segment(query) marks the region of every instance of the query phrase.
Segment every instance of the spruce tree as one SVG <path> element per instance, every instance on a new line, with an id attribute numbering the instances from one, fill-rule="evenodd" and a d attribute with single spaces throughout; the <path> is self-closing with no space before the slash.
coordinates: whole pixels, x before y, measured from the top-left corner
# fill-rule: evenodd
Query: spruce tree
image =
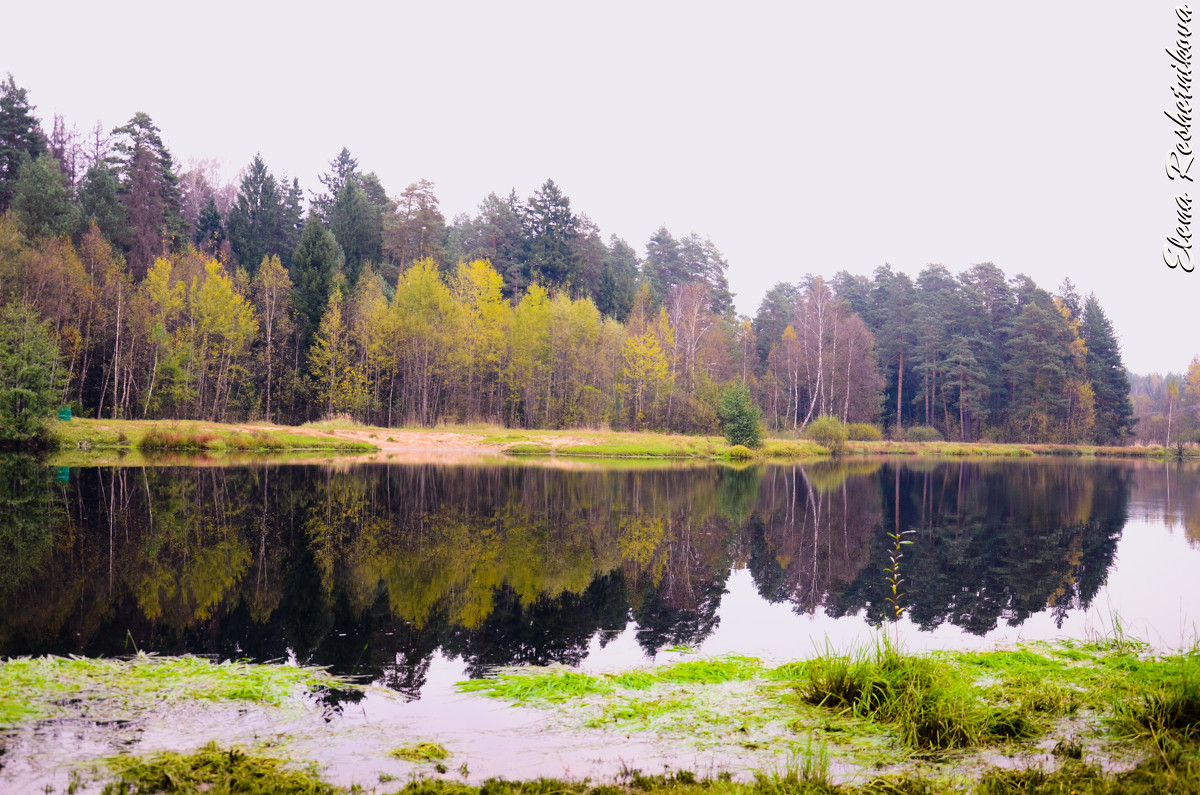
<path id="1" fill-rule="evenodd" d="M 343 254 L 336 240 L 313 212 L 306 220 L 299 244 L 292 257 L 290 276 L 295 288 L 294 305 L 304 321 L 306 334 L 311 335 L 317 328 L 325 311 L 335 276 L 342 266 Z"/>
<path id="2" fill-rule="evenodd" d="M 1087 348 L 1085 368 L 1095 394 L 1096 437 L 1099 442 L 1122 442 L 1130 436 L 1135 422 L 1130 397 L 1130 382 L 1122 361 L 1118 342 L 1111 324 L 1101 308 L 1095 295 L 1090 294 L 1084 307 L 1081 333 Z"/>
<path id="3" fill-rule="evenodd" d="M 274 177 L 270 173 L 260 155 L 256 154 L 241 181 L 235 201 L 229 212 L 226 226 L 231 249 L 238 263 L 253 276 L 265 256 L 284 254 L 277 247 L 282 238 L 280 231 L 283 215 L 284 199 Z"/>
<path id="4" fill-rule="evenodd" d="M 72 192 L 58 163 L 52 156 L 45 154 L 34 160 L 26 159 L 15 188 L 12 207 L 18 218 L 27 237 L 31 239 L 39 237 L 54 237 L 71 234 L 76 228 L 78 223 L 78 209 L 73 200 Z"/>

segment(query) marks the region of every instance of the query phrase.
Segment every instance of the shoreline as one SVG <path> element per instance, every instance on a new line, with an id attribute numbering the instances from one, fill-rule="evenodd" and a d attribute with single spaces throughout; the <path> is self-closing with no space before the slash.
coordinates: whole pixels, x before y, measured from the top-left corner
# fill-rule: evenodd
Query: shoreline
<path id="1" fill-rule="evenodd" d="M 604 459 L 733 462 L 814 461 L 834 458 L 828 449 L 809 440 L 769 436 L 757 450 L 727 444 L 723 438 L 642 431 L 615 431 L 588 429 L 532 430 L 473 425 L 426 428 L 386 428 L 339 422 L 286 426 L 258 423 L 221 423 L 191 420 L 106 420 L 76 419 L 51 423 L 52 457 L 70 466 L 120 462 L 129 454 L 141 454 L 149 464 L 151 457 L 188 455 L 205 457 L 211 463 L 233 463 L 287 455 L 334 461 L 373 461 L 420 462 L 503 456 L 518 459 Z M 968 442 L 849 441 L 840 458 L 851 460 L 868 456 L 914 456 L 944 458 L 1011 458 L 1040 457 L 1178 459 L 1200 459 L 1200 447 L 1070 445 Z"/>

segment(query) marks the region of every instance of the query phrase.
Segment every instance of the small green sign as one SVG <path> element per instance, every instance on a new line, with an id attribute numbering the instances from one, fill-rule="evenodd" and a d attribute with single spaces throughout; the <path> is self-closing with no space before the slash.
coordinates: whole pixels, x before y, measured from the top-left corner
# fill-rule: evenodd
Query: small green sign
<path id="1" fill-rule="evenodd" d="M 69 483 L 69 467 L 57 467 L 56 470 L 55 480 L 59 483 Z"/>
<path id="2" fill-rule="evenodd" d="M 68 422 L 72 420 L 72 412 L 70 406 L 61 406 L 58 411 L 58 420 Z"/>

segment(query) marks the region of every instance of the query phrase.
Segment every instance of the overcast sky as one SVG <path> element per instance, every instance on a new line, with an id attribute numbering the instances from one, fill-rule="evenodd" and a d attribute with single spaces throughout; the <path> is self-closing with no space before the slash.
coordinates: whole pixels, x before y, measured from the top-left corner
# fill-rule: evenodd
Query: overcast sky
<path id="1" fill-rule="evenodd" d="M 1165 51 L 1175 38 L 1174 4 L 1018 3 L 650 3 L 242 3 L 19 3 L 4 11 L 6 33 L 0 73 L 10 71 L 47 125 L 57 111 L 86 131 L 99 121 L 110 129 L 142 110 L 152 115 L 176 159 L 218 157 L 229 179 L 260 150 L 269 167 L 311 188 L 343 145 L 395 195 L 420 177 L 433 181 L 445 216 L 472 212 L 487 193 L 530 195 L 549 177 L 608 235 L 615 232 L 641 251 L 656 227 L 708 237 L 726 254 L 738 312 L 752 315 L 771 284 L 844 270 L 867 276 L 885 262 L 914 276 L 930 262 L 958 272 L 985 260 L 1053 291 L 1068 276 L 1082 295 L 1095 292 L 1121 338 L 1126 366 L 1134 372 L 1181 371 L 1200 349 L 1200 276 L 1167 269 L 1161 249 L 1175 222 L 1174 189 L 1163 167 L 1174 129 L 1164 115 L 1175 78 Z"/>

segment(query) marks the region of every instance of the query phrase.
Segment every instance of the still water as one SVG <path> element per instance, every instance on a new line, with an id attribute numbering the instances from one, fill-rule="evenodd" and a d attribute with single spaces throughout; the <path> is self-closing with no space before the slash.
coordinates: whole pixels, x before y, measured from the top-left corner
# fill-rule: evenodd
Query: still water
<path id="1" fill-rule="evenodd" d="M 740 652 L 778 661 L 869 638 L 882 624 L 899 633 L 908 649 L 988 646 L 994 642 L 1106 633 L 1118 621 L 1129 633 L 1168 649 L 1192 644 L 1200 620 L 1200 468 L 1173 463 L 1052 460 L 960 461 L 889 460 L 751 467 L 560 468 L 511 464 L 203 467 L 173 466 L 55 470 L 13 456 L 0 460 L 0 656 L 51 654 L 120 655 L 139 650 L 312 663 L 381 684 L 415 701 L 431 681 L 480 676 L 492 666 L 559 663 L 601 670 L 645 664 L 686 647 L 705 653 Z M 909 531 L 900 564 L 903 617 L 897 625 L 887 576 L 896 530 Z"/>

